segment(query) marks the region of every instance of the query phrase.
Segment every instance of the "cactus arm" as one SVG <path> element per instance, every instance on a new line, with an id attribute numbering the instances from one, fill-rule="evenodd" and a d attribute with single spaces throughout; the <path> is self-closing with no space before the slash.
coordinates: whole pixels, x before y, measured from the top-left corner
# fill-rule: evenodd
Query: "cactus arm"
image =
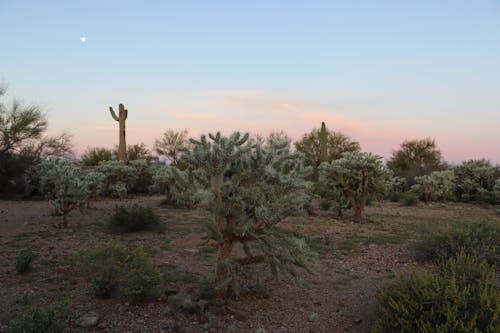
<path id="1" fill-rule="evenodd" d="M 124 119 L 126 120 L 128 116 L 128 111 L 126 108 L 124 111 Z"/>
<path id="2" fill-rule="evenodd" d="M 115 121 L 119 121 L 119 119 L 114 111 L 112 107 L 109 107 L 110 112 L 112 116 Z"/>

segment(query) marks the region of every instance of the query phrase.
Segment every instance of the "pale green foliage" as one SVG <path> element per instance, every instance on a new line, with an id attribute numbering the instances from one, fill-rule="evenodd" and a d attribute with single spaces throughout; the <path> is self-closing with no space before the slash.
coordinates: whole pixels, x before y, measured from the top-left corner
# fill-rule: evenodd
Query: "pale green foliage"
<path id="1" fill-rule="evenodd" d="M 500 178 L 498 178 L 495 183 L 494 188 L 494 194 L 496 199 L 496 203 L 500 203 Z"/>
<path id="2" fill-rule="evenodd" d="M 368 195 L 372 199 L 377 199 L 383 196 L 387 192 L 388 180 L 391 174 L 384 168 L 381 162 L 381 157 L 369 153 L 359 152 L 346 152 L 342 154 L 342 158 L 329 162 L 322 163 L 320 167 L 320 173 L 322 181 L 327 182 L 332 185 L 332 191 L 341 192 L 344 197 L 349 200 L 355 212 L 355 219 L 360 222 Z"/>
<path id="3" fill-rule="evenodd" d="M 492 166 L 487 160 L 473 160 L 462 163 L 459 167 L 453 168 L 456 178 L 456 188 L 455 192 L 457 200 L 469 202 L 479 202 L 494 203 L 495 201 L 494 187 L 496 182 L 500 177 L 500 168 L 497 166 Z"/>
<path id="4" fill-rule="evenodd" d="M 147 193 L 152 182 L 153 170 L 150 164 L 147 160 L 143 159 L 138 159 L 136 160 L 131 160 L 128 162 L 128 166 L 134 168 L 134 178 L 129 180 L 128 184 L 130 185 L 129 190 L 134 193 Z M 130 159 L 130 154 L 126 156 Z"/>
<path id="5" fill-rule="evenodd" d="M 197 190 L 195 197 L 197 205 L 211 211 L 214 218 L 207 225 L 208 229 L 207 240 L 214 240 L 219 245 L 216 278 L 217 295 L 223 297 L 229 285 L 237 292 L 238 286 L 236 276 L 237 267 L 241 264 L 263 261 L 267 262 L 275 275 L 280 270 L 291 274 L 298 279 L 299 275 L 296 266 L 305 267 L 309 251 L 304 241 L 297 235 L 278 226 L 279 222 L 289 215 L 299 213 L 310 199 L 308 191 L 312 185 L 303 179 L 311 170 L 303 167 L 299 155 L 291 153 L 286 142 L 276 142 L 272 139 L 268 147 L 247 143 L 248 136 L 235 133 L 228 137 L 217 135 L 202 136 L 199 140 L 190 140 L 193 146 L 192 150 L 184 150 L 183 158 L 188 166 L 187 172 L 182 173 L 176 168 L 172 169 L 177 183 L 183 187 L 195 186 Z M 246 257 L 237 259 L 231 257 L 233 244 L 238 242 L 244 245 Z"/>
<path id="6" fill-rule="evenodd" d="M 187 186 L 181 187 L 177 181 L 176 183 L 173 168 L 162 165 L 159 165 L 153 169 L 152 182 L 150 189 L 151 192 L 155 193 L 164 194 L 166 197 L 166 203 L 178 207 L 191 207 L 194 203 L 195 188 L 192 186 Z M 187 178 L 187 171 L 176 170 L 183 178 Z"/>
<path id="7" fill-rule="evenodd" d="M 455 185 L 455 173 L 451 170 L 446 170 L 444 171 L 436 171 L 424 176 L 415 177 L 416 184 L 412 186 L 411 190 L 418 195 L 420 199 L 426 202 L 429 201 L 444 201 L 452 199 L 454 195 Z"/>
<path id="8" fill-rule="evenodd" d="M 387 195 L 390 199 L 394 201 L 398 201 L 401 197 L 404 191 L 406 183 L 406 181 L 403 177 L 395 176 L 391 170 L 387 169 L 387 172 L 389 172 L 389 176 L 386 183 L 387 189 Z"/>
<path id="9" fill-rule="evenodd" d="M 128 192 L 133 186 L 137 178 L 136 170 L 134 167 L 126 165 L 124 162 L 118 161 L 102 161 L 94 170 L 105 175 L 106 177 L 103 183 L 103 194 L 122 198 L 126 197 Z"/>
<path id="10" fill-rule="evenodd" d="M 50 201 L 54 208 L 54 214 L 63 216 L 63 226 L 67 227 L 67 215 L 76 208 L 81 208 L 86 204 L 89 193 L 88 185 L 84 178 L 83 172 L 80 166 L 75 162 L 61 159 L 55 159 L 51 160 L 46 160 L 41 163 L 40 168 L 43 172 L 40 177 L 40 189 Z"/>
<path id="11" fill-rule="evenodd" d="M 85 174 L 84 179 L 87 184 L 88 192 L 86 207 L 90 209 L 90 201 L 94 199 L 99 195 L 103 193 L 104 186 L 104 182 L 106 177 L 102 172 L 94 171 L 90 171 Z"/>

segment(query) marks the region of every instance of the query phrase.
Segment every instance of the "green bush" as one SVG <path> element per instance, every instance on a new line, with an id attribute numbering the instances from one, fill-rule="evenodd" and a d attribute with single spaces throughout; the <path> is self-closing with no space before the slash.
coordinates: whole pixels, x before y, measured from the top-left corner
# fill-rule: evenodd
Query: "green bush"
<path id="1" fill-rule="evenodd" d="M 77 258 L 82 271 L 89 281 L 96 296 L 102 298 L 110 297 L 116 294 L 121 294 L 128 298 L 131 302 L 136 303 L 147 301 L 155 297 L 160 280 L 160 276 L 157 270 L 141 249 L 130 249 L 123 245 L 118 243 L 113 243 L 93 251 L 86 251 L 79 254 Z"/>
<path id="2" fill-rule="evenodd" d="M 208 301 L 212 299 L 214 295 L 214 285 L 212 280 L 204 278 L 200 282 L 198 295 L 200 299 L 204 300 L 208 300 Z"/>
<path id="3" fill-rule="evenodd" d="M 21 314 L 20 314 L 10 322 L 8 327 L 7 332 L 14 333 L 57 333 L 66 331 L 68 326 L 68 315 L 64 306 L 58 303 L 56 304 L 52 304 L 45 306 L 38 306 L 30 305 L 25 308 Z"/>
<path id="4" fill-rule="evenodd" d="M 402 194 L 400 202 L 405 206 L 415 206 L 418 204 L 419 200 L 416 194 L 412 192 L 406 192 Z"/>
<path id="5" fill-rule="evenodd" d="M 33 251 L 31 248 L 27 248 L 19 253 L 16 259 L 16 263 L 15 265 L 16 271 L 20 274 L 26 273 L 27 272 L 31 270 L 31 265 L 33 261 L 36 257 L 37 255 Z"/>
<path id="6" fill-rule="evenodd" d="M 136 204 L 129 208 L 121 207 L 117 207 L 114 214 L 109 221 L 109 225 L 112 231 L 118 233 L 123 233 L 150 230 L 162 230 L 163 228 L 159 217 L 151 207 L 143 207 Z"/>
<path id="7" fill-rule="evenodd" d="M 463 249 L 466 253 L 476 255 L 480 259 L 485 259 L 490 263 L 500 264 L 500 223 L 488 222 L 483 221 L 478 223 L 458 223 L 453 225 L 445 230 L 428 234 L 424 240 L 417 245 L 417 256 L 422 260 L 426 260 L 435 261 L 439 259 L 448 259 Z"/>
<path id="8" fill-rule="evenodd" d="M 327 199 L 321 199 L 319 205 L 322 210 L 328 210 L 333 206 L 333 202 L 331 200 Z"/>
<path id="9" fill-rule="evenodd" d="M 442 262 L 437 274 L 426 273 L 398 278 L 392 282 L 386 291 L 379 295 L 379 303 L 377 311 L 377 319 L 374 326 L 373 332 L 437 332 L 500 332 L 500 293 L 495 284 L 495 270 L 484 261 L 480 262 L 476 257 L 465 255 L 462 251 L 457 257 Z"/>

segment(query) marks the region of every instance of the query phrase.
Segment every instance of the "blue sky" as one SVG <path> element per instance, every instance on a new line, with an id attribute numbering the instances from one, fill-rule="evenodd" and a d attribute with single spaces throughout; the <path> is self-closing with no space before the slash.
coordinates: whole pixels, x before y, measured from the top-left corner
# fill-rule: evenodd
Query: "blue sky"
<path id="1" fill-rule="evenodd" d="M 341 131 L 360 142 L 363 149 L 387 156 L 404 140 L 429 136 L 436 139 L 446 159 L 455 163 L 470 158 L 484 157 L 500 163 L 500 1 L 153 1 L 0 1 L 0 79 L 9 85 L 9 98 L 15 97 L 42 105 L 48 114 L 51 134 L 65 130 L 73 134 L 77 151 L 92 146 L 112 147 L 117 140 L 117 128 L 106 108 L 122 103 L 129 109 L 127 143 L 145 142 L 148 146 L 168 128 L 187 129 L 194 135 L 219 129 L 224 131 L 241 130 L 265 134 L 269 131 L 283 129 L 296 139 L 324 120 L 330 128 Z M 86 44 L 79 41 L 83 35 L 87 38 Z"/>

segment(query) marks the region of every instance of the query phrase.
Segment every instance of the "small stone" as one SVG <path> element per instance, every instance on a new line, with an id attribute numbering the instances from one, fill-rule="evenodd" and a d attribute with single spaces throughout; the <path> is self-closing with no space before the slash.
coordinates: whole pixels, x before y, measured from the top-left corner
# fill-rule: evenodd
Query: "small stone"
<path id="1" fill-rule="evenodd" d="M 357 326 L 358 325 L 362 323 L 362 319 L 360 318 L 358 318 L 354 320 L 354 322 Z"/>
<path id="2" fill-rule="evenodd" d="M 99 315 L 95 312 L 91 311 L 80 317 L 77 322 L 78 326 L 86 328 L 95 326 L 96 325 L 97 325 L 99 319 Z"/>
<path id="3" fill-rule="evenodd" d="M 308 321 L 310 322 L 314 322 L 318 321 L 319 317 L 318 313 L 314 312 L 312 312 L 308 317 Z"/>

